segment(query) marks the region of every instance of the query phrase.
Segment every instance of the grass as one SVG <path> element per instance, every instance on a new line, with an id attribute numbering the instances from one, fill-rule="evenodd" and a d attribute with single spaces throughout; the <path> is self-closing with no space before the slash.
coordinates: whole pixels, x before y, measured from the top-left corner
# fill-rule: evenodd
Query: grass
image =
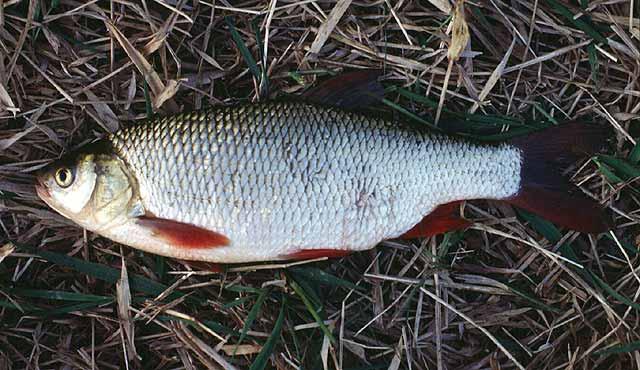
<path id="1" fill-rule="evenodd" d="M 0 368 L 162 369 L 239 368 L 360 369 L 585 368 L 640 368 L 640 289 L 638 243 L 640 157 L 638 120 L 640 116 L 639 53 L 640 26 L 638 1 L 597 2 L 557 0 L 468 2 L 465 7 L 471 42 L 445 79 L 452 15 L 435 6 L 447 1 L 352 2 L 333 27 L 321 27 L 333 19 L 336 2 L 224 1 L 97 1 L 4 1 L 0 21 Z M 590 121 L 609 129 L 607 151 L 570 168 L 566 174 L 588 194 L 602 203 L 614 217 L 614 233 L 590 236 L 564 230 L 536 216 L 496 202 L 469 201 L 464 213 L 476 223 L 469 229 L 415 242 L 385 241 L 378 248 L 340 259 L 276 268 L 232 267 L 219 274 L 206 265 L 161 258 L 125 247 L 83 231 L 45 206 L 33 192 L 33 173 L 58 156 L 123 125 L 178 110 L 186 111 L 205 106 L 280 98 L 299 93 L 322 78 L 355 68 L 382 68 L 386 89 L 383 112 L 410 123 L 490 141 L 502 140 L 570 120 Z M 326 40 L 315 55 L 308 52 L 317 37 Z M 124 262 L 129 282 L 116 289 Z M 107 32 L 111 22 L 118 34 Z M 438 104 L 444 90 L 444 106 Z"/>

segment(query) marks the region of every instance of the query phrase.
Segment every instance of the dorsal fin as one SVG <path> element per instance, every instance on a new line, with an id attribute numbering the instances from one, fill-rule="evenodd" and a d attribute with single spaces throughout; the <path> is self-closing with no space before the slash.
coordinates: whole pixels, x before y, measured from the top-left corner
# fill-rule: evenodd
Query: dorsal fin
<path id="1" fill-rule="evenodd" d="M 378 80 L 381 75 L 381 70 L 359 70 L 357 71 L 345 73 L 329 79 L 310 89 L 301 96 L 306 100 L 313 103 L 337 107 L 345 109 L 361 109 L 369 107 L 383 99 L 384 93 L 384 88 Z"/>

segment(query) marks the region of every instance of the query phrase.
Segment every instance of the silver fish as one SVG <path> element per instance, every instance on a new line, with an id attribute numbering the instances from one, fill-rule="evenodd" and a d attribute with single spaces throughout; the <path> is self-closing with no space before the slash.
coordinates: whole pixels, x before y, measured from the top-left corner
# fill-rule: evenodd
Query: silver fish
<path id="1" fill-rule="evenodd" d="M 120 243 L 153 253 L 182 259 L 229 263 L 340 255 L 371 248 L 381 241 L 402 236 L 424 236 L 468 225 L 459 217 L 458 201 L 472 199 L 505 200 L 540 214 L 562 225 L 589 232 L 598 232 L 607 229 L 597 204 L 580 197 L 564 195 L 553 175 L 530 181 L 527 171 L 537 174 L 546 168 L 539 161 L 559 151 L 546 153 L 534 142 L 482 144 L 407 127 L 395 122 L 336 108 L 301 102 L 268 102 L 256 104 L 217 108 L 151 120 L 125 128 L 94 145 L 53 164 L 38 176 L 37 193 L 48 205 L 85 228 Z M 577 132 L 573 126 L 570 133 L 555 128 L 554 143 Z"/>

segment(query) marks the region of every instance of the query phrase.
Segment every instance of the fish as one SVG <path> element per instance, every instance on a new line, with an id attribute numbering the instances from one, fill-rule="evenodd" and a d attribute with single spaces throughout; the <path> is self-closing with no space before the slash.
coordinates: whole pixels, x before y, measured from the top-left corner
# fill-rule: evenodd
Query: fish
<path id="1" fill-rule="evenodd" d="M 600 204 L 576 192 L 558 170 L 597 150 L 602 144 L 602 130 L 593 125 L 575 122 L 500 143 L 484 143 L 408 125 L 364 112 L 362 108 L 376 104 L 383 90 L 374 73 L 358 71 L 331 79 L 298 99 L 215 107 L 151 119 L 125 127 L 48 165 L 36 175 L 35 191 L 48 206 L 85 229 L 122 244 L 151 253 L 183 260 L 219 263 L 240 263 L 344 256 L 350 253 L 371 249 L 384 240 L 421 238 L 468 227 L 471 223 L 460 214 L 463 201 L 483 199 L 503 201 L 543 217 L 563 227 L 587 233 L 600 233 L 610 229 L 610 222 Z"/>

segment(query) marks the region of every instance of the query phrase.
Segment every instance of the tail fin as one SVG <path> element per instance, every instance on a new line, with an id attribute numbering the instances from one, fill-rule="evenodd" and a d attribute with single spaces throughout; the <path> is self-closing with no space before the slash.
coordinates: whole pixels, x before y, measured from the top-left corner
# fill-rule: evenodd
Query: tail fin
<path id="1" fill-rule="evenodd" d="M 514 139 L 511 143 L 522 151 L 521 184 L 519 192 L 514 196 L 504 201 L 539 215 L 561 226 L 582 232 L 591 233 L 600 233 L 610 229 L 609 221 L 602 207 L 596 202 L 580 194 L 575 194 L 577 189 L 561 176 L 560 169 L 573 163 L 581 157 L 591 155 L 601 149 L 606 140 L 606 131 L 597 127 L 574 122 L 561 126 L 552 128 L 521 138 Z M 574 194 L 569 193 L 573 190 Z"/>

